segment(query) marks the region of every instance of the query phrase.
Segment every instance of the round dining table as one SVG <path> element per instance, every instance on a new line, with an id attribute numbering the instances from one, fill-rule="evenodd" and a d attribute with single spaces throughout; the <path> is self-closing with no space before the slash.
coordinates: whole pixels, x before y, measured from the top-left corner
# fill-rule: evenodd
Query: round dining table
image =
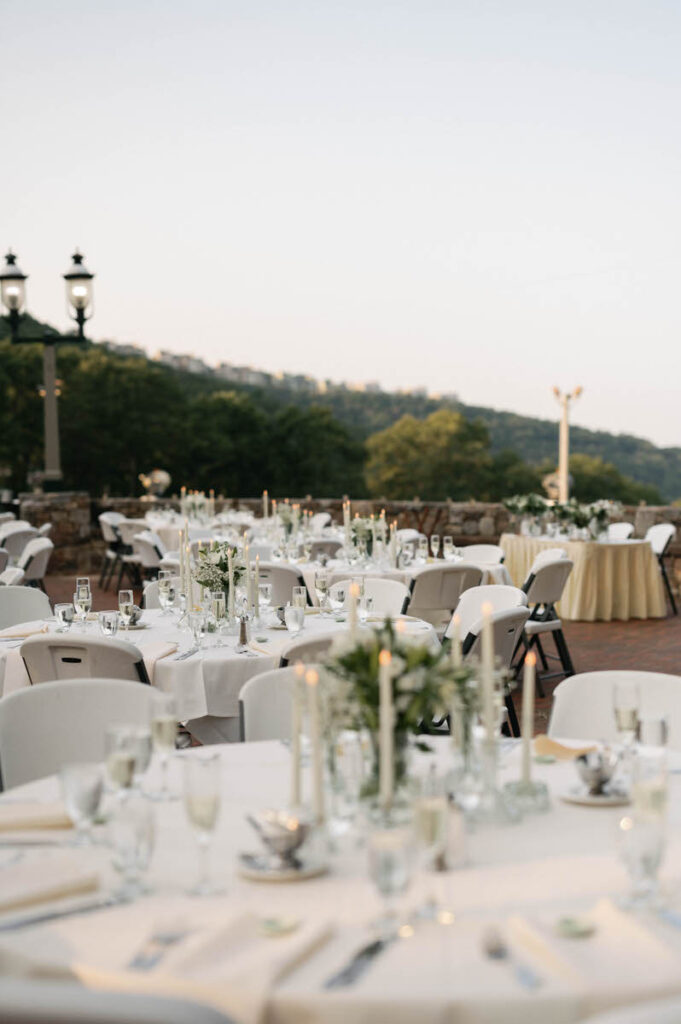
<path id="1" fill-rule="evenodd" d="M 290 753 L 281 741 L 220 746 L 221 810 L 212 846 L 211 871 L 222 892 L 204 900 L 185 895 L 197 872 L 197 848 L 180 799 L 150 804 L 156 819 L 156 845 L 148 875 L 150 893 L 131 903 L 30 924 L 33 913 L 89 907 L 94 893 L 0 914 L 0 976 L 67 977 L 94 988 L 163 993 L 202 1001 L 220 1009 L 236 1024 L 525 1024 L 571 1024 L 603 1010 L 681 992 L 681 921 L 678 885 L 681 842 L 681 783 L 679 755 L 672 755 L 667 849 L 661 873 L 669 901 L 667 912 L 630 913 L 618 904 L 628 890 L 628 877 L 617 849 L 628 807 L 584 806 L 563 800 L 572 794 L 578 778 L 572 762 L 534 764 L 534 775 L 550 788 L 551 809 L 513 824 L 464 829 L 458 812 L 451 810 L 447 869 L 432 873 L 414 868 L 412 881 L 398 901 L 399 932 L 375 953 L 348 985 L 330 989 L 324 984 L 376 938 L 372 926 L 382 902 L 368 875 L 368 857 L 361 827 L 341 827 L 329 802 L 326 828 L 314 838 L 328 871 L 318 877 L 287 883 L 251 880 L 240 873 L 240 854 L 260 849 L 247 815 L 288 805 Z M 57 780 L 49 777 L 0 795 L 0 909 L 12 883 L 27 894 L 53 877 L 95 877 L 97 899 L 116 887 L 105 825 L 96 827 L 96 845 L 80 849 L 68 848 L 69 830 L 12 834 L 11 818 L 23 806 L 51 808 L 60 796 Z M 414 753 L 413 772 L 446 771 L 452 763 L 448 739 L 431 739 L 432 754 Z M 505 741 L 500 752 L 502 782 L 519 778 L 521 753 L 516 742 Z M 171 791 L 181 798 L 184 758 L 202 757 L 218 748 L 181 752 L 171 759 Z M 175 936 L 146 970 L 135 965 L 155 935 Z M 159 786 L 158 766 L 154 760 L 142 784 L 149 793 Z M 577 922 L 580 938 L 558 925 L 566 916 Z M 438 901 L 436 916 L 421 913 L 428 896 Z M 490 956 L 490 932 L 501 945 L 503 955 Z M 104 813 L 116 808 L 110 796 Z"/>

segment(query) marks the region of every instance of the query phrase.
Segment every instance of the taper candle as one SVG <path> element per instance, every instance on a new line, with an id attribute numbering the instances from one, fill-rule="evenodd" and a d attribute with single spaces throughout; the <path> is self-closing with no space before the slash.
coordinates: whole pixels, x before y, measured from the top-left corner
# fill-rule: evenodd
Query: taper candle
<path id="1" fill-rule="evenodd" d="M 319 686 L 319 676 L 317 670 L 309 669 L 304 676 L 307 686 L 309 723 L 311 747 L 312 777 L 312 801 L 314 817 L 318 825 L 324 822 L 323 758 L 322 749 L 320 713 Z"/>
<path id="2" fill-rule="evenodd" d="M 536 655 L 531 651 L 525 658 L 523 685 L 522 722 L 522 771 L 521 778 L 523 783 L 529 783 L 531 776 L 531 750 L 534 714 Z"/>
<path id="3" fill-rule="evenodd" d="M 391 652 L 383 648 L 379 654 L 379 789 L 381 806 L 388 811 L 392 805 L 394 784 L 393 771 L 393 741 L 394 727 L 392 683 L 391 670 Z"/>

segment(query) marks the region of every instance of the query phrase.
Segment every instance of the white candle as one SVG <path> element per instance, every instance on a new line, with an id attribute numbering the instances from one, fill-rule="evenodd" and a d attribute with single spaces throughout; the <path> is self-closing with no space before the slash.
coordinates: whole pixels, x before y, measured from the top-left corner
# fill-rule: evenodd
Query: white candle
<path id="1" fill-rule="evenodd" d="M 348 614 L 349 629 L 352 636 L 356 636 L 358 619 L 357 604 L 360 594 L 360 589 L 358 584 L 354 583 L 350 585 L 349 591 Z"/>
<path id="2" fill-rule="evenodd" d="M 262 501 L 263 499 L 263 518 L 267 519 L 269 515 L 268 502 L 269 501 L 268 496 L 268 491 L 265 489 L 263 492 Z"/>
<path id="3" fill-rule="evenodd" d="M 318 825 L 324 822 L 323 762 L 320 719 L 319 687 L 319 676 L 316 670 L 310 668 L 305 675 L 307 687 L 312 769 L 312 800 L 314 817 Z"/>
<path id="4" fill-rule="evenodd" d="M 492 625 L 491 621 L 492 605 L 484 602 L 481 609 L 482 615 L 482 660 L 481 669 L 482 673 L 483 721 L 489 743 L 495 742 L 496 735 L 494 703 L 494 651 Z"/>
<path id="5" fill-rule="evenodd" d="M 295 666 L 295 673 L 293 684 L 292 716 L 291 727 L 291 804 L 294 809 L 299 807 L 301 802 L 301 737 L 302 713 L 301 686 L 305 670 L 302 662 L 297 662 Z"/>
<path id="6" fill-rule="evenodd" d="M 522 783 L 529 783 L 531 776 L 531 750 L 534 715 L 535 677 L 536 655 L 531 651 L 526 658 L 524 667 L 523 690 L 522 717 Z"/>
<path id="7" fill-rule="evenodd" d="M 234 572 L 233 563 L 233 553 L 231 547 L 228 550 L 228 579 L 229 583 L 228 604 L 228 617 L 230 621 L 233 621 L 235 616 Z"/>
<path id="8" fill-rule="evenodd" d="M 245 542 L 244 549 L 245 575 L 247 609 L 250 610 L 252 601 L 251 584 L 250 548 L 248 542 Z"/>
<path id="9" fill-rule="evenodd" d="M 458 669 L 462 663 L 462 653 L 460 627 L 461 623 L 460 617 L 455 614 L 452 621 L 451 650 L 451 661 L 453 669 Z"/>
<path id="10" fill-rule="evenodd" d="M 380 802 L 384 809 L 388 809 L 392 806 L 394 782 L 393 775 L 393 736 L 394 732 L 391 666 L 391 653 L 385 649 L 379 653 L 379 756 L 379 780 Z"/>
<path id="11" fill-rule="evenodd" d="M 191 571 L 191 549 L 188 543 L 185 548 L 186 569 L 187 581 L 187 606 L 190 611 L 193 607 L 193 583 Z"/>
<path id="12" fill-rule="evenodd" d="M 260 574 L 259 555 L 257 553 L 255 563 L 254 586 L 254 614 L 256 618 L 259 618 L 260 611 L 259 604 L 259 582 Z"/>

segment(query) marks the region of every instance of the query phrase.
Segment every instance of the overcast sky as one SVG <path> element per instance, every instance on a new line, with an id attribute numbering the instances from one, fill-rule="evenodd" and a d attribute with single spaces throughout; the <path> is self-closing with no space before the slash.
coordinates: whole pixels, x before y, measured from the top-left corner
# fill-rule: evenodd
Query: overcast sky
<path id="1" fill-rule="evenodd" d="M 32 314 L 65 327 L 62 274 L 74 245 L 80 245 L 95 276 L 96 307 L 91 336 L 198 354 L 211 363 L 222 360 L 343 380 L 379 380 L 384 387 L 420 386 L 458 393 L 463 401 L 547 417 L 558 412 L 550 387 L 584 386 L 573 422 L 681 445 L 678 391 L 681 380 L 681 133 L 681 2 L 646 0 L 391 0 L 156 0 L 49 0 L 0 0 L 1 33 L 0 246 L 19 252 Z"/>

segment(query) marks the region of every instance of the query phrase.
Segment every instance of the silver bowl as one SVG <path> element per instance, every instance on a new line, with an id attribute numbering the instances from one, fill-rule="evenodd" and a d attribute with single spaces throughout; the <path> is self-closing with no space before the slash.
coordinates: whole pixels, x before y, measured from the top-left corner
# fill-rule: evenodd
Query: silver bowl
<path id="1" fill-rule="evenodd" d="M 295 855 L 309 835 L 311 823 L 285 811 L 269 811 L 263 812 L 258 817 L 248 815 L 248 820 L 260 837 L 267 849 L 272 853 L 284 864 L 288 866 L 299 867 L 299 862 Z"/>
<path id="2" fill-rule="evenodd" d="M 583 754 L 574 759 L 580 777 L 587 787 L 589 794 L 594 796 L 602 794 L 605 786 L 609 783 L 617 767 L 619 760 L 619 756 L 609 748 Z"/>

